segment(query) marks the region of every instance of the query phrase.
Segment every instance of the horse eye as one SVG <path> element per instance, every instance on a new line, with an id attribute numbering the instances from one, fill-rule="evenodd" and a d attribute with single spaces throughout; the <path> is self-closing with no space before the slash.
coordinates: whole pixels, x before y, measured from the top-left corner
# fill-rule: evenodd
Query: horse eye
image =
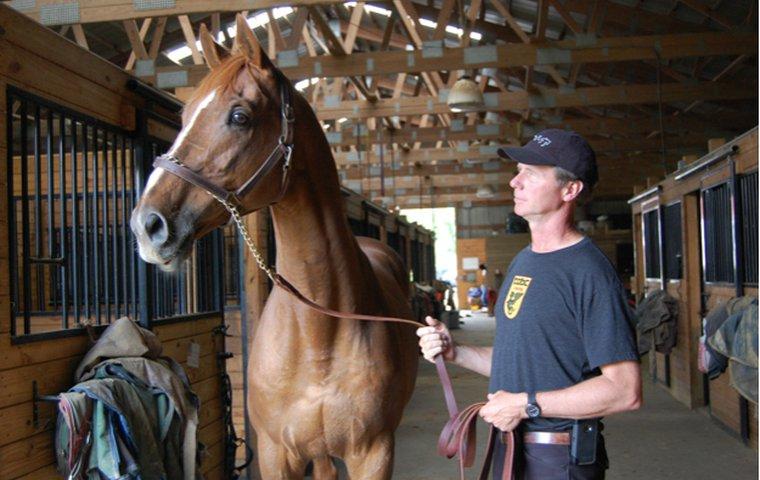
<path id="1" fill-rule="evenodd" d="M 237 109 L 232 112 L 230 116 L 230 122 L 236 125 L 241 126 L 246 125 L 249 121 L 249 117 L 242 109 Z"/>

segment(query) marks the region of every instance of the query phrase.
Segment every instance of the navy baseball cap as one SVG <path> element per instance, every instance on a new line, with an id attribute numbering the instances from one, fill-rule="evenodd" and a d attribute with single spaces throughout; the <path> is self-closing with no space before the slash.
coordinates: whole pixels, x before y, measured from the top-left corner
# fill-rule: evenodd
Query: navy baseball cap
<path id="1" fill-rule="evenodd" d="M 595 154 L 593 150 L 585 139 L 575 132 L 558 129 L 548 129 L 535 134 L 530 142 L 521 147 L 507 147 L 498 149 L 498 153 L 502 158 L 510 159 L 522 164 L 558 166 L 572 173 L 586 185 L 593 187 L 598 180 L 598 173 Z"/>

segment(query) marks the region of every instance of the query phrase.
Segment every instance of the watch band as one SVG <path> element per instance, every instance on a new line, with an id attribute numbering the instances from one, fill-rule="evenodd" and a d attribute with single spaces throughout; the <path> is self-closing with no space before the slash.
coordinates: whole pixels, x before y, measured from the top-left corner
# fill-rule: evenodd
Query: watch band
<path id="1" fill-rule="evenodd" d="M 537 405 L 536 392 L 528 392 L 528 404 Z"/>

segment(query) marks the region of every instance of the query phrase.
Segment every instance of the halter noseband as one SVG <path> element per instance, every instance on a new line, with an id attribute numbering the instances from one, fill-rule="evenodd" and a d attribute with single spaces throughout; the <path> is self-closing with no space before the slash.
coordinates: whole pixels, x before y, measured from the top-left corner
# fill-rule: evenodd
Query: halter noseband
<path id="1" fill-rule="evenodd" d="M 294 146 L 293 134 L 294 114 L 292 103 L 292 87 L 290 83 L 279 70 L 275 70 L 275 77 L 280 85 L 282 130 L 277 145 L 259 168 L 237 190 L 227 190 L 204 178 L 181 163 L 180 159 L 173 155 L 165 154 L 157 157 L 153 164 L 154 168 L 161 168 L 206 191 L 223 204 L 228 210 L 231 206 L 237 210 L 242 208 L 241 200 L 272 170 L 278 162 L 283 161 L 283 175 L 279 194 L 270 204 L 279 203 L 287 188 L 290 167 Z"/>

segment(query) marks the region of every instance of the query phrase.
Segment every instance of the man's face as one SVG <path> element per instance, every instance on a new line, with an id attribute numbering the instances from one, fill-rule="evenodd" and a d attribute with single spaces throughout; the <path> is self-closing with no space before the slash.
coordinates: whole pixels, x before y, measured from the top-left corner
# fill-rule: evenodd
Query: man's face
<path id="1" fill-rule="evenodd" d="M 532 165 L 517 163 L 518 174 L 508 183 L 514 192 L 515 213 L 529 220 L 533 217 L 539 217 L 545 214 L 558 210 L 563 203 L 563 189 L 558 183 L 553 166 L 539 165 Z"/>

